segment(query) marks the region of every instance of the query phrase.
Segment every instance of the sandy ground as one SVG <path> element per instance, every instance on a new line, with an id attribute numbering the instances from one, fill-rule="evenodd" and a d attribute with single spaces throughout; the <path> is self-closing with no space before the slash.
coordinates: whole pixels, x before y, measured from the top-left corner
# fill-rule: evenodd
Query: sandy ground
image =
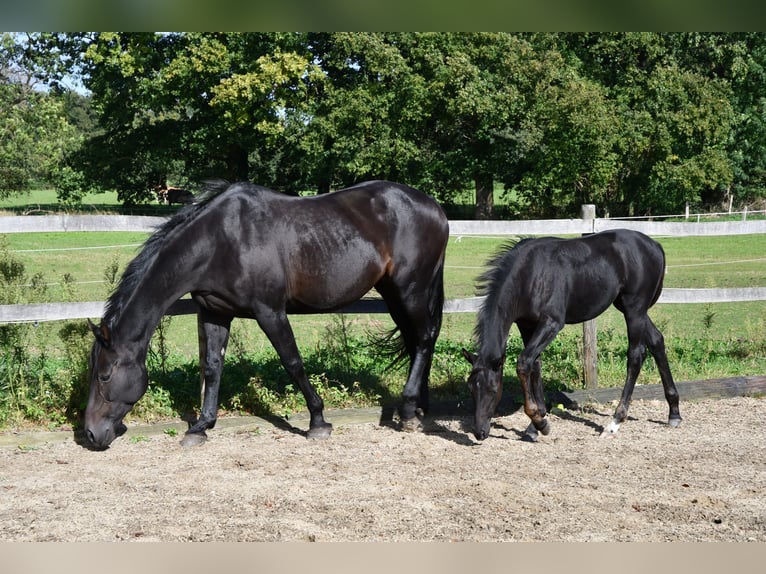
<path id="1" fill-rule="evenodd" d="M 303 436 L 307 423 L 299 417 L 284 425 L 263 424 L 213 429 L 202 447 L 181 448 L 178 437 L 136 426 L 104 452 L 92 452 L 76 444 L 72 437 L 19 447 L 25 436 L 5 436 L 0 451 L 0 541 L 666 541 L 766 541 L 766 399 L 737 398 L 681 403 L 683 423 L 677 430 L 666 426 L 667 405 L 658 401 L 635 401 L 617 438 L 600 439 L 599 433 L 611 418 L 612 405 L 599 405 L 551 416 L 552 433 L 535 444 L 520 439 L 529 419 L 520 410 L 494 420 L 491 437 L 479 444 L 466 431 L 472 419 L 448 417 L 429 420 L 424 433 L 406 434 L 373 421 L 349 422 L 337 412 L 327 417 L 336 426 L 331 440 L 307 441 Z"/>

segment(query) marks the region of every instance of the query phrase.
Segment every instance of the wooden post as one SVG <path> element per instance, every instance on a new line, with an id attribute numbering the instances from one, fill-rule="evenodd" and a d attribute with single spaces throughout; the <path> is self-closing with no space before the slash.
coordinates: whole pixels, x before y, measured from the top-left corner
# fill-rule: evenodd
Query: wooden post
<path id="1" fill-rule="evenodd" d="M 583 323 L 583 365 L 584 381 L 586 389 L 592 389 L 597 388 L 598 384 L 597 375 L 597 329 L 596 318 Z M 593 220 L 595 220 L 595 205 L 581 205 L 581 218 L 591 223 L 590 228 L 593 229 Z M 583 236 L 588 235 L 586 232 Z"/>

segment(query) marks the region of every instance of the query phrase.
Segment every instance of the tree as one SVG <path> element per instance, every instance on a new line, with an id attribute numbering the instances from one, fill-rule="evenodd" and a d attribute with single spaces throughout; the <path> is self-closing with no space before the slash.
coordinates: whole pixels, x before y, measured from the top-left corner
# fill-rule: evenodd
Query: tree
<path id="1" fill-rule="evenodd" d="M 763 87 L 766 80 L 766 36 L 761 33 L 694 33 L 668 35 L 668 41 L 681 65 L 712 81 L 725 84 L 730 87 L 729 100 L 734 114 L 727 149 L 727 155 L 733 170 L 733 180 L 723 193 L 723 200 L 736 198 L 741 202 L 749 202 L 766 195 L 766 100 L 763 93 Z M 718 203 L 722 198 L 720 194 L 703 194 L 703 201 L 708 204 Z"/>
<path id="2" fill-rule="evenodd" d="M 447 202 L 471 186 L 475 191 L 477 217 L 492 217 L 494 185 L 501 182 L 526 213 L 544 216 L 573 215 L 581 203 L 595 203 L 613 215 L 676 211 L 686 202 L 714 206 L 730 192 L 745 200 L 763 196 L 766 188 L 766 101 L 761 94 L 766 63 L 766 45 L 763 34 L 568 33 L 564 34 L 454 33 L 93 33 L 27 35 L 23 43 L 4 41 L 3 60 L 52 86 L 55 101 L 68 74 L 79 74 L 92 95 L 84 100 L 63 99 L 70 123 L 82 127 L 90 116 L 73 113 L 91 106 L 99 123 L 76 154 L 65 153 L 58 184 L 63 198 L 92 185 L 117 190 L 123 202 L 147 201 L 152 186 L 168 182 L 182 184 L 217 177 L 252 180 L 291 193 L 313 188 L 322 192 L 364 179 L 385 178 L 407 182 Z"/>
<path id="3" fill-rule="evenodd" d="M 699 203 L 703 198 L 722 193 L 732 181 L 732 166 L 727 150 L 734 119 L 729 84 L 718 79 L 710 79 L 681 62 L 669 43 L 670 36 L 652 33 L 610 33 L 606 34 L 567 34 L 559 36 L 563 50 L 579 64 L 578 71 L 602 85 L 611 103 L 618 134 L 614 148 L 617 164 L 607 207 L 614 215 L 659 212 L 670 213 L 679 212 L 685 202 Z"/>
<path id="4" fill-rule="evenodd" d="M 422 38 L 423 42 L 413 51 L 418 62 L 417 70 L 425 79 L 427 92 L 433 96 L 428 112 L 432 118 L 425 145 L 429 150 L 428 173 L 434 182 L 445 186 L 448 192 L 463 189 L 469 181 L 473 183 L 476 196 L 476 215 L 479 219 L 492 217 L 494 183 L 496 175 L 512 173 L 523 158 L 519 133 L 529 109 L 528 91 L 535 82 L 538 68 L 533 47 L 520 36 L 502 33 L 461 33 L 428 35 Z"/>
<path id="5" fill-rule="evenodd" d="M 53 183 L 60 177 L 60 168 L 64 157 L 80 143 L 80 135 L 64 114 L 64 103 L 59 95 L 39 90 L 39 82 L 25 57 L 24 48 L 13 35 L 4 33 L 0 35 L 0 197 L 6 197 L 10 194 L 24 192 L 34 183 Z"/>
<path id="6" fill-rule="evenodd" d="M 258 161 L 281 147 L 287 122 L 302 105 L 317 73 L 294 34 L 211 34 L 102 33 L 80 37 L 86 88 L 91 90 L 103 133 L 91 139 L 79 154 L 79 163 L 93 181 L 104 187 L 117 189 L 121 199 L 131 202 L 149 199 L 153 186 L 165 183 L 168 178 L 197 181 L 211 177 L 223 177 L 232 180 L 260 179 L 271 171 L 267 163 Z"/>

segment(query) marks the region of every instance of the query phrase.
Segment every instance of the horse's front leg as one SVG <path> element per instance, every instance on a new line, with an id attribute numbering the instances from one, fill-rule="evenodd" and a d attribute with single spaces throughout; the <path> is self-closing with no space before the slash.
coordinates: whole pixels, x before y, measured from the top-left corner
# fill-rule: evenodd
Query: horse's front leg
<path id="1" fill-rule="evenodd" d="M 530 441 L 537 442 L 539 436 L 538 431 L 544 435 L 550 434 L 550 424 L 547 415 L 547 411 L 542 390 L 541 367 L 541 361 L 539 358 L 533 362 L 531 370 L 528 375 L 528 386 L 532 403 L 536 409 L 537 421 L 536 425 L 534 417 L 525 431 L 525 433 Z M 525 393 L 525 401 L 527 400 Z"/>
<path id="2" fill-rule="evenodd" d="M 230 332 L 231 318 L 215 317 L 203 311 L 198 314 L 198 331 L 201 377 L 201 387 L 203 391 L 203 397 L 201 410 L 199 418 L 187 431 L 181 443 L 185 446 L 192 446 L 204 443 L 207 438 L 205 431 L 214 427 L 217 419 L 218 401 L 221 376 L 224 362 L 224 358 Z"/>
<path id="3" fill-rule="evenodd" d="M 544 400 L 541 376 L 541 364 L 539 356 L 555 337 L 563 326 L 563 322 L 558 322 L 552 319 L 544 319 L 533 328 L 525 324 L 518 324 L 526 347 L 519 356 L 517 362 L 517 375 L 521 382 L 524 399 L 524 410 L 531 420 L 531 423 L 525 432 L 530 440 L 537 441 L 539 432 L 545 435 L 550 434 L 550 425 Z"/>
<path id="4" fill-rule="evenodd" d="M 283 366 L 290 376 L 298 385 L 306 401 L 310 416 L 309 429 L 307 433 L 307 439 L 325 439 L 330 437 L 332 430 L 332 425 L 324 420 L 323 414 L 324 406 L 323 401 L 309 381 L 305 371 L 304 365 L 295 341 L 292 329 L 285 312 L 269 310 L 260 310 L 257 316 L 258 323 L 276 350 Z"/>

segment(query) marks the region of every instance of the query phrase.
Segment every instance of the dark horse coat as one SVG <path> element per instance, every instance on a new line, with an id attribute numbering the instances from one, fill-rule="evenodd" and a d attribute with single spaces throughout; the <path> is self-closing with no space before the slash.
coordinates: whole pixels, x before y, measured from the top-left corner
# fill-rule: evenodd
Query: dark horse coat
<path id="1" fill-rule="evenodd" d="M 147 389 L 146 354 L 150 336 L 170 304 L 188 292 L 199 305 L 200 346 L 205 392 L 199 420 L 189 430 L 186 438 L 201 440 L 215 423 L 223 357 L 233 316 L 255 319 L 279 354 L 284 367 L 303 392 L 311 415 L 308 437 L 327 437 L 332 427 L 323 419 L 323 402 L 309 382 L 287 317 L 288 313 L 318 313 L 338 310 L 363 297 L 373 287 L 381 294 L 398 329 L 402 355 L 411 360 L 401 413 L 404 423 L 414 424 L 416 408 L 427 409 L 427 384 L 435 342 L 441 326 L 443 299 L 443 266 L 449 226 L 441 207 L 427 195 L 405 185 L 375 180 L 329 194 L 302 198 L 289 196 L 247 183 L 218 185 L 200 203 L 183 209 L 151 236 L 137 257 L 130 263 L 109 302 L 100 326 L 92 326 L 96 337 L 91 354 L 91 389 L 85 416 L 86 437 L 94 447 L 103 448 L 124 431 L 123 418 Z"/>
<path id="2" fill-rule="evenodd" d="M 527 433 L 534 439 L 538 431 L 547 434 L 549 429 L 542 389 L 540 355 L 566 324 L 578 323 L 595 318 L 613 304 L 624 315 L 628 333 L 627 376 L 621 399 L 607 433 L 615 433 L 626 416 L 635 383 L 648 347 L 656 361 L 670 410 L 669 423 L 675 427 L 681 420 L 678 405 L 678 394 L 668 365 L 663 337 L 646 312 L 660 297 L 665 270 L 665 256 L 660 244 L 641 233 L 624 228 L 571 239 L 547 237 L 523 240 L 505 249 L 489 262 L 487 271 L 480 279 L 481 291 L 486 297 L 479 312 L 475 332 L 478 348 L 477 356 L 464 350 L 465 357 L 474 366 L 468 381 L 476 402 L 475 433 L 480 440 L 488 436 L 491 418 L 502 394 L 502 376 L 510 327 L 516 323 L 522 336 L 524 347 L 516 362 L 516 371 L 522 386 L 526 413 L 532 421 Z"/>

